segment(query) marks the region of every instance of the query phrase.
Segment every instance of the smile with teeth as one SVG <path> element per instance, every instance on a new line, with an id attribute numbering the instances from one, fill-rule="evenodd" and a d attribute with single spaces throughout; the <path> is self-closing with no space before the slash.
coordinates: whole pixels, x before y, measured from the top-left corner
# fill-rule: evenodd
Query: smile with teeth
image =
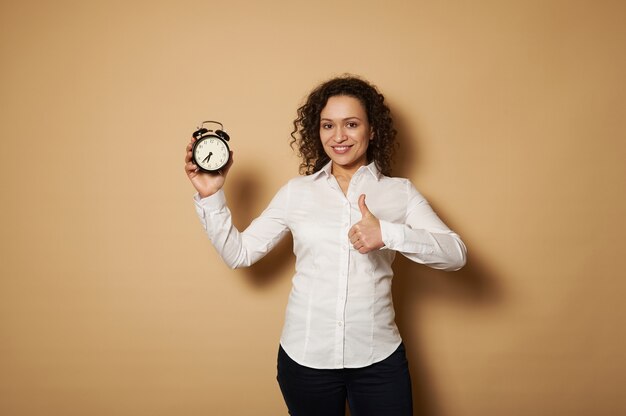
<path id="1" fill-rule="evenodd" d="M 332 147 L 336 154 L 337 153 L 342 154 L 347 152 L 348 151 L 349 151 L 352 146 L 353 145 L 341 145 L 339 146 L 332 146 Z"/>

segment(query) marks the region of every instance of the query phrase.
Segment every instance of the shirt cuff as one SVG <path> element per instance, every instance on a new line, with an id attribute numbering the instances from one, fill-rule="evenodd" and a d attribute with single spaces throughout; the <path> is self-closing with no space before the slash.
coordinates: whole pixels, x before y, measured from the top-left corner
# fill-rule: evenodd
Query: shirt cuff
<path id="1" fill-rule="evenodd" d="M 197 207 L 203 210 L 208 211 L 216 211 L 221 209 L 226 206 L 226 202 L 225 195 L 222 189 L 214 194 L 204 198 L 201 198 L 197 192 L 194 196 L 194 201 Z"/>
<path id="2" fill-rule="evenodd" d="M 404 240 L 403 224 L 396 224 L 382 220 L 379 220 L 381 229 L 381 235 L 385 248 L 397 250 L 402 244 Z"/>

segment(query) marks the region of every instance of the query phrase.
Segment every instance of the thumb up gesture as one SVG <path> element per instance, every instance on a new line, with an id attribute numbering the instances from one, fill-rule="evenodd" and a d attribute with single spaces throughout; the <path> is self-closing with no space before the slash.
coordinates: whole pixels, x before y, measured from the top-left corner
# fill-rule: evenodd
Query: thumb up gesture
<path id="1" fill-rule="evenodd" d="M 348 234 L 349 239 L 354 248 L 362 254 L 365 254 L 371 251 L 380 249 L 384 246 L 379 220 L 370 212 L 365 202 L 366 195 L 361 193 L 358 202 L 362 217 L 361 221 L 352 226 Z"/>

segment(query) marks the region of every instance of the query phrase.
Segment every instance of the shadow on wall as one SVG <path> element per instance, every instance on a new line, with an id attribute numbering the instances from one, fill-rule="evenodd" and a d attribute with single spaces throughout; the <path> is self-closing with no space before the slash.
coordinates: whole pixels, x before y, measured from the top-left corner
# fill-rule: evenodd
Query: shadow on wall
<path id="1" fill-rule="evenodd" d="M 393 291 L 394 306 L 396 311 L 396 322 L 406 345 L 413 386 L 414 413 L 425 416 L 437 416 L 442 414 L 439 404 L 442 400 L 435 390 L 435 376 L 429 372 L 427 360 L 422 351 L 420 331 L 422 315 L 416 312 L 425 299 L 442 298 L 458 305 L 478 307 L 490 306 L 500 301 L 503 295 L 497 284 L 497 279 L 489 271 L 484 261 L 472 255 L 472 247 L 468 247 L 468 262 L 462 270 L 452 273 L 436 270 L 417 264 L 398 254 L 393 265 L 394 272 Z M 411 166 L 418 163 L 419 153 L 417 149 L 418 141 L 415 136 L 406 135 L 407 129 L 399 111 L 393 110 L 395 125 L 399 133 L 398 138 L 399 148 L 395 158 L 394 176 L 408 177 Z M 436 213 L 450 228 L 464 236 L 462 225 L 457 227 L 453 219 L 446 216 L 443 210 L 433 206 Z"/>
<path id="2" fill-rule="evenodd" d="M 229 178 L 229 206 L 232 211 L 234 221 L 240 230 L 244 229 L 261 213 L 251 201 L 258 201 L 260 192 L 264 185 L 257 172 L 243 169 L 239 169 L 236 174 Z M 294 259 L 292 250 L 293 244 L 290 232 L 272 251 L 259 261 L 250 267 L 243 269 L 244 274 L 251 285 L 258 288 L 262 288 L 271 284 L 289 268 L 294 269 Z"/>
<path id="3" fill-rule="evenodd" d="M 423 352 L 421 331 L 423 315 L 419 311 L 419 307 L 426 299 L 439 298 L 449 301 L 450 307 L 457 305 L 480 307 L 492 305 L 500 301 L 501 294 L 489 272 L 484 268 L 480 260 L 475 258 L 470 254 L 466 265 L 462 270 L 452 273 L 434 270 L 412 262 L 399 254 L 394 263 L 393 299 L 396 312 L 396 322 L 407 348 L 407 358 L 409 362 L 413 388 L 414 409 L 416 414 L 427 416 L 438 416 L 442 414 L 438 404 L 444 400 L 436 391 L 436 376 L 429 371 L 429 363 Z"/>

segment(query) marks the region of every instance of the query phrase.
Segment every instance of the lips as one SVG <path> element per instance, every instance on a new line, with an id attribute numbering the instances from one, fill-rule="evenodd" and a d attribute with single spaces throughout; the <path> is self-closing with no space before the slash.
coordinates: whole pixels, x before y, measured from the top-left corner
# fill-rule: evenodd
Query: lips
<path id="1" fill-rule="evenodd" d="M 344 145 L 340 146 L 331 146 L 334 152 L 338 154 L 343 154 L 349 151 L 352 146 L 353 145 L 345 146 L 347 145 Z"/>

